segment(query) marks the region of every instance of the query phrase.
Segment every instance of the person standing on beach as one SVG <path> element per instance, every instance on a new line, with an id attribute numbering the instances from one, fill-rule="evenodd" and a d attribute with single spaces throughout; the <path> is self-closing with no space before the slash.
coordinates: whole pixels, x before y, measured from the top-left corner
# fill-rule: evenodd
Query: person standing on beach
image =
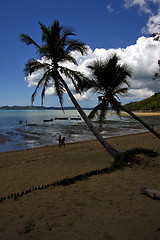
<path id="1" fill-rule="evenodd" d="M 65 148 L 65 137 L 63 137 L 61 141 L 61 147 L 63 145 Z"/>
<path id="2" fill-rule="evenodd" d="M 59 137 L 59 146 L 61 146 L 61 134 Z"/>

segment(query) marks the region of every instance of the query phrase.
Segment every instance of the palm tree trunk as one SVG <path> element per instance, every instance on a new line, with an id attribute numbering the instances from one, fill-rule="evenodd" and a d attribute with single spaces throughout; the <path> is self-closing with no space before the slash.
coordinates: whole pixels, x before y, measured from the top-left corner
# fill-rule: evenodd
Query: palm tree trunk
<path id="1" fill-rule="evenodd" d="M 110 145 L 105 140 L 94 126 L 83 110 L 78 103 L 71 92 L 67 85 L 65 81 L 61 78 L 61 81 L 65 88 L 71 100 L 79 113 L 85 122 L 97 139 L 103 146 L 108 153 L 113 157 L 115 161 L 119 159 L 121 154 L 115 149 Z"/>
<path id="2" fill-rule="evenodd" d="M 139 122 L 152 133 L 158 138 L 160 139 L 160 134 L 152 128 L 141 119 L 132 112 L 129 110 L 125 108 L 125 107 L 118 103 L 118 105 L 121 109 L 127 113 Z"/>

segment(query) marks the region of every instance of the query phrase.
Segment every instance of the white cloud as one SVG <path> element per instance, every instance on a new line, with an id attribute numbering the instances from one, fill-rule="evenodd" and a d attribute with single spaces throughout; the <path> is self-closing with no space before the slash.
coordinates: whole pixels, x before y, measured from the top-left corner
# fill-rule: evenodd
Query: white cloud
<path id="1" fill-rule="evenodd" d="M 160 12 L 159 10 L 159 14 L 150 16 L 146 25 L 148 27 L 143 28 L 142 31 L 143 32 L 147 32 L 151 34 L 156 33 L 160 33 Z"/>
<path id="2" fill-rule="evenodd" d="M 36 86 L 38 82 L 42 76 L 42 71 L 38 71 L 34 73 L 33 74 L 26 78 L 25 79 L 28 83 L 28 85 L 29 87 Z"/>
<path id="3" fill-rule="evenodd" d="M 55 94 L 55 90 L 54 86 L 50 86 L 52 87 L 48 87 L 46 90 L 46 95 L 55 95 L 56 93 Z"/>
<path id="4" fill-rule="evenodd" d="M 147 33 L 151 34 L 156 32 L 160 32 L 160 24 L 159 26 L 160 20 L 160 0 L 124 0 L 124 5 L 126 9 L 137 6 L 139 10 L 141 13 L 143 12 L 147 14 L 149 14 L 149 18 L 147 23 L 145 27 L 143 27 L 141 31 L 143 33 L 141 34 Z"/>
<path id="5" fill-rule="evenodd" d="M 124 0 L 124 5 L 126 8 L 135 7 L 133 6 L 138 6 L 140 11 L 147 13 L 149 13 L 149 14 L 153 12 L 151 10 L 149 4 L 150 1 L 152 2 L 152 0 L 149 0 L 151 1 L 144 0 Z"/>
<path id="6" fill-rule="evenodd" d="M 150 13 L 148 14 L 152 13 L 152 9 L 151 5 L 152 6 L 151 4 L 158 4 L 159 7 L 160 5 L 160 1 L 158 0 L 124 0 L 124 5 L 127 9 L 128 8 L 136 6 L 139 7 L 139 10 L 146 13 Z"/>
<path id="7" fill-rule="evenodd" d="M 81 94 L 82 95 L 78 94 L 74 94 L 74 97 L 78 100 L 89 100 L 87 99 L 93 100 L 94 98 L 94 96 L 92 90 L 88 90 L 88 91 Z"/>
<path id="8" fill-rule="evenodd" d="M 138 98 L 146 98 L 151 96 L 155 93 L 151 90 L 146 89 L 148 88 L 145 88 L 141 89 L 130 89 L 128 93 L 129 93 L 129 96 L 126 98 L 133 99 L 131 98 L 135 99 L 135 96 L 138 96 Z"/>
<path id="9" fill-rule="evenodd" d="M 109 5 L 108 3 L 106 7 L 109 12 L 114 12 L 114 8 L 113 10 L 112 6 L 110 2 Z"/>
<path id="10" fill-rule="evenodd" d="M 158 71 L 158 67 L 157 60 L 160 59 L 160 42 L 154 41 L 153 42 L 153 38 L 140 37 L 135 44 L 122 49 L 123 48 L 115 49 L 98 49 L 98 48 L 93 51 L 88 47 L 89 50 L 88 55 L 84 56 L 77 52 L 72 52 L 72 54 L 77 61 L 78 66 L 71 63 L 65 63 L 64 66 L 75 70 L 80 71 L 87 75 L 90 73 L 87 67 L 95 58 L 104 59 L 108 57 L 112 54 L 116 52 L 121 59 L 121 63 L 127 63 L 131 67 L 133 72 L 132 77 L 130 81 L 131 85 L 130 95 L 126 97 L 128 99 L 129 97 L 133 99 L 149 97 L 156 92 L 160 91 L 160 81 L 152 81 L 153 73 Z M 29 86 L 35 86 L 42 75 L 39 71 L 33 75 L 31 75 L 28 79 Z M 81 95 L 74 94 L 77 100 L 84 100 L 89 99 L 90 101 L 94 97 L 91 91 L 87 91 Z M 51 84 L 46 91 L 46 95 L 56 94 L 54 88 Z M 74 87 L 72 83 L 69 79 L 65 79 L 70 89 L 73 91 Z"/>
<path id="11" fill-rule="evenodd" d="M 133 73 L 132 76 L 131 83 L 131 87 L 132 91 L 130 91 L 132 93 L 132 97 L 137 97 L 142 98 L 151 96 L 154 92 L 156 92 L 160 91 L 160 82 L 158 81 L 156 82 L 152 80 L 154 72 L 157 72 L 158 68 L 157 60 L 160 58 L 160 42 L 157 42 L 153 41 L 153 38 L 148 38 L 142 37 L 137 40 L 137 41 L 135 45 L 130 46 L 125 49 L 118 49 L 117 51 L 118 55 L 122 58 L 122 61 L 128 63 L 132 68 Z M 133 91 L 134 90 L 140 90 L 138 91 Z"/>

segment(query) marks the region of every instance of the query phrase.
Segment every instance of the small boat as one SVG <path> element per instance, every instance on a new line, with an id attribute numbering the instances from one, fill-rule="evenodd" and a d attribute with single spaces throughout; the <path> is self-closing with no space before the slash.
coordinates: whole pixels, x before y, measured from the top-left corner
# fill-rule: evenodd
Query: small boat
<path id="1" fill-rule="evenodd" d="M 68 117 L 63 117 L 65 118 L 61 117 L 58 117 L 54 119 L 57 120 L 68 120 Z"/>
<path id="2" fill-rule="evenodd" d="M 49 122 L 53 121 L 53 118 L 49 119 L 43 120 L 43 122 Z"/>
<path id="3" fill-rule="evenodd" d="M 81 120 L 81 118 L 79 117 L 73 117 L 69 119 L 73 120 Z"/>

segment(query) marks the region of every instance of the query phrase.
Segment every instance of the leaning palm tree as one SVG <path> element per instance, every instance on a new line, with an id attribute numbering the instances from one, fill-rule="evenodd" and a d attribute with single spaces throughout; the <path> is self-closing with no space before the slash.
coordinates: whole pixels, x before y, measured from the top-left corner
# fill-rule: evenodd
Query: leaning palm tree
<path id="1" fill-rule="evenodd" d="M 20 34 L 20 40 L 28 45 L 33 45 L 37 48 L 37 53 L 46 61 L 42 61 L 31 59 L 26 63 L 25 72 L 26 78 L 30 75 L 34 73 L 39 70 L 43 70 L 43 76 L 39 81 L 36 87 L 31 99 L 33 104 L 38 88 L 42 87 L 41 99 L 43 105 L 43 99 L 45 95 L 45 91 L 47 87 L 51 84 L 53 85 L 58 96 L 62 108 L 63 110 L 63 95 L 66 91 L 74 105 L 88 126 L 95 136 L 109 153 L 115 160 L 120 157 L 120 153 L 106 142 L 84 112 L 74 97 L 67 84 L 64 79 L 64 77 L 70 78 L 77 92 L 81 92 L 80 90 L 82 85 L 87 85 L 88 79 L 81 73 L 77 71 L 74 71 L 66 67 L 62 66 L 62 63 L 69 62 L 76 64 L 78 64 L 71 54 L 72 51 L 78 51 L 83 55 L 87 53 L 87 49 L 86 45 L 77 39 L 72 38 L 76 36 L 72 30 L 63 26 L 60 26 L 58 20 L 55 20 L 53 24 L 49 28 L 39 22 L 42 32 L 42 45 L 37 44 L 31 37 L 26 34 Z"/>
<path id="2" fill-rule="evenodd" d="M 100 60 L 96 60 L 89 66 L 88 67 L 91 71 L 93 78 L 90 82 L 90 84 L 88 88 L 94 88 L 95 92 L 99 93 L 100 95 L 98 98 L 98 104 L 92 111 L 89 115 L 89 118 L 93 119 L 96 115 L 97 115 L 100 121 L 104 120 L 106 115 L 106 114 L 110 108 L 114 111 L 120 116 L 120 112 L 121 110 L 126 112 L 138 121 L 146 128 L 151 132 L 157 137 L 160 139 L 160 134 L 157 132 L 132 112 L 128 110 L 123 106 L 121 104 L 119 101 L 118 95 L 126 93 L 129 89 L 129 85 L 127 79 L 132 76 L 131 75 L 131 71 L 132 72 L 130 68 L 127 64 L 119 64 L 118 62 L 120 59 L 117 55 L 116 53 L 109 58 L 104 61 Z"/>

